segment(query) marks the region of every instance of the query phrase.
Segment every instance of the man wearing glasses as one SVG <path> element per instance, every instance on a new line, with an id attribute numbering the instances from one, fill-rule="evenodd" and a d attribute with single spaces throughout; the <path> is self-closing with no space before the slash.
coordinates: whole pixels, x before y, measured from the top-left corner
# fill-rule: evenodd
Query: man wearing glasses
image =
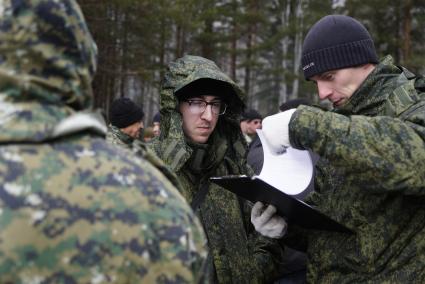
<path id="1" fill-rule="evenodd" d="M 185 56 L 169 64 L 164 79 L 161 92 L 161 135 L 150 145 L 171 170 L 176 173 L 182 184 L 181 192 L 200 218 L 207 236 L 209 250 L 208 279 L 212 283 L 269 283 L 279 276 L 280 262 L 282 250 L 275 240 L 258 235 L 250 223 L 250 205 L 232 193 L 210 182 L 209 177 L 215 176 L 252 174 L 252 170 L 246 165 L 246 145 L 239 126 L 239 119 L 244 107 L 242 90 L 210 60 L 196 56 Z"/>
<path id="2" fill-rule="evenodd" d="M 221 100 L 219 96 L 207 95 L 201 95 L 180 101 L 179 109 L 183 119 L 183 130 L 186 136 L 196 143 L 206 143 L 209 137 L 215 128 L 218 120 L 219 115 L 223 115 L 227 109 L 227 104 Z"/>

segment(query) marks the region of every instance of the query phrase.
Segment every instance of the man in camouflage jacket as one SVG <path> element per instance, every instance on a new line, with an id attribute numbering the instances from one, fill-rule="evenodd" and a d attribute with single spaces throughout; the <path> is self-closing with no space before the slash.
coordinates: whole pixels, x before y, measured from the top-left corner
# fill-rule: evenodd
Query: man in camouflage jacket
<path id="1" fill-rule="evenodd" d="M 308 281 L 312 283 L 425 283 L 425 209 L 424 205 L 425 183 L 425 83 L 423 78 L 417 78 L 404 68 L 395 66 L 390 55 L 378 62 L 372 39 L 362 24 L 347 16 L 333 15 L 322 19 L 312 27 L 306 37 L 303 48 L 303 69 L 306 78 L 315 82 L 321 99 L 328 99 L 334 103 L 335 111 L 329 112 L 305 106 L 266 118 L 263 127 L 266 138 L 274 148 L 291 145 L 299 149 L 310 149 L 321 156 L 316 168 L 316 191 L 307 201 L 319 210 L 352 230 L 353 234 L 319 231 L 304 231 L 290 224 L 285 239 L 289 242 L 296 240 L 306 245 L 309 259 L 308 266 Z"/>
<path id="2" fill-rule="evenodd" d="M 106 140 L 112 144 L 115 144 L 128 149 L 133 149 L 133 142 L 138 141 L 141 133 L 144 126 L 143 122 L 144 114 L 143 109 L 130 99 L 125 97 L 121 97 L 114 100 L 111 105 L 109 115 L 110 124 L 108 125 L 108 129 L 106 137 Z"/>
<path id="3" fill-rule="evenodd" d="M 143 159 L 130 156 L 128 152 L 108 144 L 104 139 L 106 125 L 90 110 L 92 102 L 91 83 L 96 64 L 96 48 L 78 6 L 74 0 L 24 0 L 20 1 L 1 1 L 0 9 L 0 283 L 200 283 L 207 256 L 204 236 L 201 225 L 180 194 L 155 167 Z"/>
<path id="4" fill-rule="evenodd" d="M 240 88 L 211 61 L 201 57 L 187 55 L 168 65 L 161 92 L 161 134 L 151 145 L 157 154 L 180 179 L 182 186 L 182 194 L 192 205 L 203 184 L 209 189 L 203 202 L 195 208 L 201 220 L 207 236 L 211 257 L 208 278 L 212 283 L 264 283 L 276 278 L 280 269 L 281 249 L 274 240 L 263 237 L 256 233 L 249 221 L 250 208 L 245 202 L 232 193 L 210 182 L 208 177 L 217 176 L 248 174 L 252 174 L 246 163 L 246 144 L 239 127 L 239 117 L 243 108 L 243 94 Z M 189 139 L 179 108 L 183 101 L 179 101 L 177 94 L 186 95 L 184 90 L 196 85 L 204 90 L 200 95 L 217 96 L 229 104 L 224 114 L 219 116 L 217 123 L 205 143 L 196 143 Z M 208 107 L 202 113 L 210 111 Z M 223 87 L 218 91 L 218 86 Z"/>

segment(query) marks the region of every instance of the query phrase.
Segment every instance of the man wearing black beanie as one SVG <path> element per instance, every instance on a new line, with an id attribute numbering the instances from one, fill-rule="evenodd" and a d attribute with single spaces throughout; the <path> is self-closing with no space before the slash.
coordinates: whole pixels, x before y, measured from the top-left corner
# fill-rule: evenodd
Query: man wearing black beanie
<path id="1" fill-rule="evenodd" d="M 109 118 L 110 122 L 106 138 L 109 143 L 120 145 L 126 148 L 131 149 L 134 140 L 140 137 L 140 132 L 144 125 L 143 124 L 144 113 L 141 107 L 136 104 L 130 99 L 125 97 L 121 97 L 113 101 L 110 109 Z"/>
<path id="2" fill-rule="evenodd" d="M 243 112 L 241 117 L 240 124 L 241 130 L 248 145 L 256 138 L 256 131 L 257 129 L 261 129 L 261 125 L 263 117 L 262 116 L 259 112 L 254 109 L 248 109 Z"/>
<path id="3" fill-rule="evenodd" d="M 297 246 L 301 240 L 306 247 L 308 257 L 307 282 L 316 283 L 414 283 L 425 283 L 425 224 L 425 209 L 423 201 L 425 196 L 425 80 L 402 67 L 396 66 L 389 55 L 378 61 L 372 38 L 364 26 L 353 18 L 342 15 L 329 15 L 319 20 L 310 30 L 304 40 L 302 55 L 302 68 L 305 78 L 316 83 L 320 99 L 329 99 L 335 107 L 331 112 L 303 105 L 263 119 L 263 134 L 275 152 L 288 145 L 298 149 L 310 149 L 321 157 L 316 165 L 315 191 L 307 197 L 306 202 L 312 204 L 319 210 L 351 230 L 353 234 L 319 231 L 304 231 L 277 215 L 263 216 L 270 212 L 257 203 L 252 209 L 252 221 L 258 232 L 277 235 L 286 231 L 285 242 Z"/>

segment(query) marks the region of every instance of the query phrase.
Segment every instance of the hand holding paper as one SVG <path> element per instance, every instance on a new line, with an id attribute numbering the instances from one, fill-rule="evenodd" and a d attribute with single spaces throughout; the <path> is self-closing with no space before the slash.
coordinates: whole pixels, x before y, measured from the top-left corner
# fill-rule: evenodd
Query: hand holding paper
<path id="1" fill-rule="evenodd" d="M 261 202 L 256 202 L 252 209 L 251 214 L 251 221 L 255 228 L 257 232 L 258 232 L 264 236 L 272 238 L 279 238 L 283 237 L 286 232 L 287 228 L 287 224 L 283 218 L 276 214 L 277 210 L 273 205 L 268 205 L 264 211 L 265 205 Z"/>
<path id="2" fill-rule="evenodd" d="M 284 153 L 278 154 L 272 152 L 269 145 L 264 136 L 264 131 L 258 129 L 257 133 L 262 143 L 264 157 L 264 161 L 262 170 L 258 177 L 264 181 L 287 194 L 294 195 L 302 194 L 303 191 L 308 187 L 313 175 L 313 165 L 308 151 L 298 150 L 291 147 L 288 147 Z"/>
<path id="3" fill-rule="evenodd" d="M 291 147 L 286 148 L 284 152 L 278 154 L 272 151 L 261 130 L 257 129 L 257 133 L 261 141 L 263 149 L 264 159 L 262 170 L 259 176 L 248 177 L 247 176 L 210 177 L 213 182 L 245 199 L 249 200 L 255 203 L 251 213 L 251 221 L 255 228 L 260 234 L 273 238 L 280 238 L 286 233 L 287 227 L 287 222 L 296 224 L 307 229 L 324 230 L 334 231 L 348 233 L 352 233 L 352 231 L 304 202 L 297 198 L 302 198 L 311 191 L 308 190 L 313 176 L 313 165 L 308 151 L 304 150 L 298 150 Z M 264 204 L 273 204 L 266 207 Z M 284 220 L 281 216 L 285 216 Z"/>
<path id="4" fill-rule="evenodd" d="M 290 146 L 289 133 L 289 123 L 292 116 L 296 109 L 291 109 L 286 111 L 273 115 L 266 117 L 262 122 L 262 130 L 267 141 L 271 149 L 275 153 L 281 153 L 286 147 Z"/>

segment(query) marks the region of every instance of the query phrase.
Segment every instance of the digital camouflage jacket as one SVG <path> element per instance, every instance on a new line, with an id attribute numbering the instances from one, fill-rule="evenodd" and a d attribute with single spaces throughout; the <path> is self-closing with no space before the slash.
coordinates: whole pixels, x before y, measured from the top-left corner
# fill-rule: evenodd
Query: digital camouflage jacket
<path id="1" fill-rule="evenodd" d="M 107 142 L 112 143 L 110 144 L 118 145 L 124 148 L 128 149 L 132 149 L 133 146 L 132 146 L 135 139 L 127 134 L 123 132 L 118 128 L 117 127 L 110 124 L 108 127 L 107 133 L 106 134 L 106 138 Z"/>
<path id="2" fill-rule="evenodd" d="M 146 146 L 146 143 L 142 142 L 138 139 L 135 139 L 121 131 L 120 129 L 112 125 L 108 125 L 108 130 L 106 134 L 106 141 L 111 144 L 116 145 L 123 148 L 131 151 L 131 155 L 135 154 L 143 158 L 148 161 L 163 173 L 175 187 L 181 191 L 181 185 L 179 180 L 175 174 L 166 166 L 162 160 L 158 158 L 152 150 Z"/>
<path id="3" fill-rule="evenodd" d="M 202 280 L 206 257 L 206 242 L 201 225 L 183 198 L 165 177 L 151 163 L 105 142 L 106 125 L 90 110 L 92 102 L 91 83 L 96 64 L 96 48 L 78 6 L 74 0 L 23 0 L 19 1 L 1 1 L 0 8 L 0 283 L 196 283 Z"/>
<path id="4" fill-rule="evenodd" d="M 201 57 L 193 56 L 186 56 L 170 64 L 165 76 L 161 93 L 161 133 L 158 140 L 154 140 L 153 147 L 157 154 L 179 177 L 183 187 L 182 194 L 190 203 L 203 182 L 210 188 L 205 199 L 197 210 L 208 239 L 212 263 L 210 263 L 209 278 L 210 282 L 229 283 L 256 283 L 267 282 L 277 276 L 281 254 L 281 249 L 275 241 L 259 236 L 253 229 L 249 220 L 250 210 L 248 204 L 226 190 L 210 182 L 208 178 L 212 176 L 251 174 L 246 164 L 246 145 L 239 127 L 239 117 L 243 107 L 243 95 L 241 89 L 211 61 Z M 215 79 L 228 83 L 231 90 L 232 97 L 226 98 L 230 105 L 224 115 L 220 116 L 216 128 L 209 139 L 208 144 L 202 145 L 194 145 L 186 140 L 182 128 L 182 118 L 178 110 L 178 103 L 175 92 L 187 85 L 201 78 Z M 203 163 L 197 164 L 201 159 Z"/>
<path id="5" fill-rule="evenodd" d="M 307 232 L 308 256 L 308 280 L 312 283 L 421 283 L 425 282 L 425 103 L 425 93 L 415 89 L 415 85 L 425 87 L 425 82 L 413 79 L 413 74 L 392 64 L 392 58 L 388 56 L 381 61 L 344 107 L 333 112 L 324 112 L 316 108 L 303 106 L 298 108 L 291 120 L 290 127 L 291 144 L 300 149 L 305 148 L 311 149 L 322 157 L 317 165 L 316 184 L 316 193 L 311 196 L 308 202 L 316 206 L 319 210 L 352 230 L 354 234 L 348 234 L 314 231 Z M 296 229 L 289 226 L 288 241 L 295 236 L 300 240 L 299 234 L 291 235 Z"/>

